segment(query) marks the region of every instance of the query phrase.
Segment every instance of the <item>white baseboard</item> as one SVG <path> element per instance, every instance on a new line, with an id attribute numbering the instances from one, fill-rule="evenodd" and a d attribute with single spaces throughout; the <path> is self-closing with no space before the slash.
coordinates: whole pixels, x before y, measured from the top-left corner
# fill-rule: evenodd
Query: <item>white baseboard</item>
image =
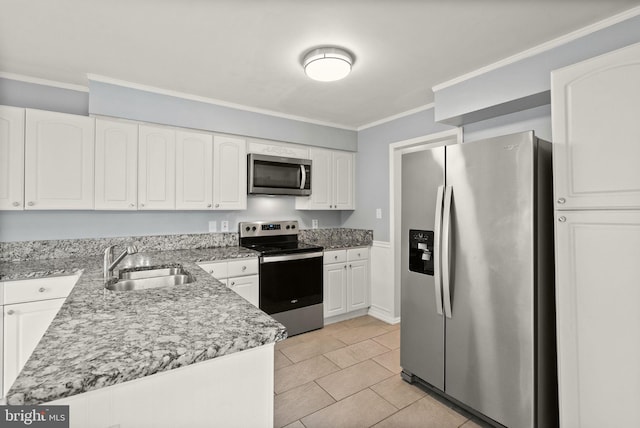
<path id="1" fill-rule="evenodd" d="M 373 317 L 385 322 L 389 324 L 395 324 L 400 323 L 400 317 L 392 317 L 388 310 L 374 306 L 373 305 L 369 308 L 368 315 Z"/>
<path id="2" fill-rule="evenodd" d="M 324 324 L 327 325 L 339 322 L 358 317 L 363 316 L 368 314 L 368 308 L 363 308 L 365 309 L 361 309 L 343 314 L 337 315 L 330 317 L 324 319 Z"/>

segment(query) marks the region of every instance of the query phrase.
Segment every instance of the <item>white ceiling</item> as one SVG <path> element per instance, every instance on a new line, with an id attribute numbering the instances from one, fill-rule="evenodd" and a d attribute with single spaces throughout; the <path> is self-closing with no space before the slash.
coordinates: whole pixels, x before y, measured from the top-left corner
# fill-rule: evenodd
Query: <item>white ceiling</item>
<path id="1" fill-rule="evenodd" d="M 636 6 L 640 0 L 412 0 L 113 0 L 0 0 L 0 71 L 73 84 L 87 85 L 87 72 L 113 78 L 354 128 L 433 102 L 432 86 L 502 59 Z M 322 45 L 340 46 L 355 53 L 356 59 L 351 75 L 342 81 L 330 83 L 314 82 L 305 77 L 300 64 L 301 56 L 310 49 Z"/>

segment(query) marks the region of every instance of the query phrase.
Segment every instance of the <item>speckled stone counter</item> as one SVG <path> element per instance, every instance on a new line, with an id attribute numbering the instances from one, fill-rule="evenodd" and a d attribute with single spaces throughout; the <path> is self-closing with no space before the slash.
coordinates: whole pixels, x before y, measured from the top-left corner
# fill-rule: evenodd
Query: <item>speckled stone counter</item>
<path id="1" fill-rule="evenodd" d="M 373 242 L 373 230 L 340 228 L 333 229 L 311 229 L 301 230 L 299 239 L 306 243 L 323 246 L 325 250 L 338 249 L 356 247 L 371 246 Z"/>
<path id="2" fill-rule="evenodd" d="M 257 256 L 255 252 L 238 247 L 150 252 L 128 256 L 118 268 L 136 265 L 152 266 L 179 262 L 195 279 L 194 283 L 136 291 L 108 291 L 103 288 L 102 258 L 98 256 L 75 258 L 0 263 L 0 276 L 4 281 L 64 274 L 83 273 L 7 395 L 8 404 L 37 404 L 136 379 L 267 344 L 286 338 L 286 328 L 223 285 L 197 266 L 195 262 Z"/>

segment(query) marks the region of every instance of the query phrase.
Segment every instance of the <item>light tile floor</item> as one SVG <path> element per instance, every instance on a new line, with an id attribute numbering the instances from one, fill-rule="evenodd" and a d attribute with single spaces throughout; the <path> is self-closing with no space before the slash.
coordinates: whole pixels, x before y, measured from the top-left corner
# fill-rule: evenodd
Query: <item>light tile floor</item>
<path id="1" fill-rule="evenodd" d="M 276 344 L 275 359 L 275 427 L 300 428 L 355 428 L 359 427 L 394 428 L 459 428 L 476 428 L 480 426 L 418 388 L 403 381 L 400 376 L 400 334 L 399 325 L 389 325 L 368 315 L 327 326 L 320 330 L 292 337 Z"/>

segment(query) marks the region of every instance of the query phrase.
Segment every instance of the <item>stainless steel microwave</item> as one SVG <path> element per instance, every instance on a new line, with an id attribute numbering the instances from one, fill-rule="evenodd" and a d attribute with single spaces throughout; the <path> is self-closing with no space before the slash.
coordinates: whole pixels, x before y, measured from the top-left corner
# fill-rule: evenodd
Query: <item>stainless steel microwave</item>
<path id="1" fill-rule="evenodd" d="M 288 195 L 303 196 L 307 196 L 311 194 L 311 167 L 312 161 L 308 159 L 300 159 L 257 154 L 248 154 L 248 194 Z"/>

